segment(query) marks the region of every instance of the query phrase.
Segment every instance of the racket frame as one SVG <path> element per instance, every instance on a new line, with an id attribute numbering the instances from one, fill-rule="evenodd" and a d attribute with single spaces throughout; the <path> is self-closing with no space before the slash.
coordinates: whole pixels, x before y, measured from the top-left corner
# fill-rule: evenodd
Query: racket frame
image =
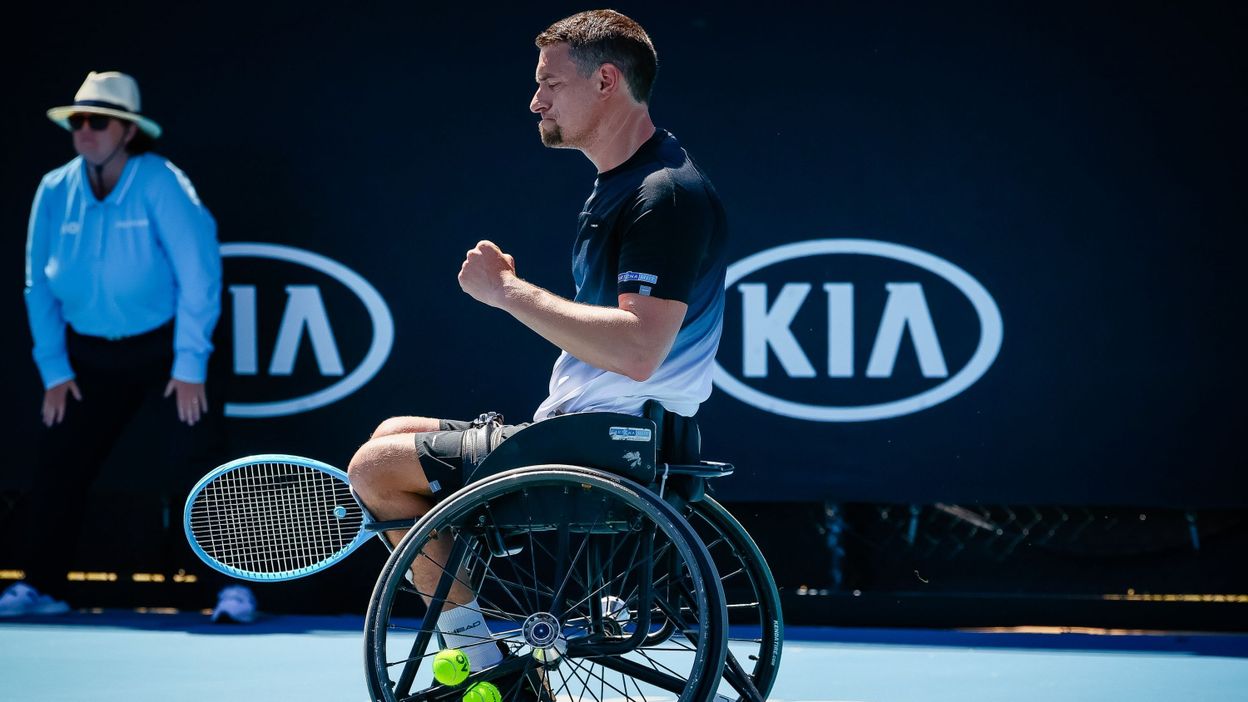
<path id="1" fill-rule="evenodd" d="M 370 538 L 382 535 L 374 525 L 378 523 L 352 489 L 349 493 L 362 511 L 363 519 L 357 534 L 352 541 L 324 559 L 314 564 L 290 570 L 273 573 L 262 573 L 227 565 L 210 556 L 198 543 L 191 529 L 192 508 L 197 498 L 210 483 L 227 474 L 248 466 L 266 463 L 285 463 L 319 471 L 339 480 L 350 489 L 349 477 L 345 472 L 315 459 L 285 454 L 256 454 L 231 461 L 216 468 L 199 480 L 189 494 L 184 508 L 183 525 L 188 542 L 197 557 L 214 570 L 232 577 L 253 582 L 276 582 L 298 579 L 329 568 L 344 559 Z M 394 523 L 386 523 L 387 528 L 394 528 Z"/>

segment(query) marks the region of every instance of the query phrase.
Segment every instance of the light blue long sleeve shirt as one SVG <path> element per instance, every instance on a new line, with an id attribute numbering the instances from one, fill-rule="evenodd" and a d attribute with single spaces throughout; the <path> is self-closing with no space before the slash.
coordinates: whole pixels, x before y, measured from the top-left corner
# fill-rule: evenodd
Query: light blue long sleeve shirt
<path id="1" fill-rule="evenodd" d="M 129 157 L 116 186 L 101 202 L 90 188 L 84 160 L 79 157 L 45 175 L 35 195 L 27 233 L 25 298 L 34 344 L 33 355 L 46 389 L 75 378 L 66 349 L 66 323 L 83 335 L 118 338 L 144 333 L 174 319 L 174 361 L 170 377 L 187 382 L 204 382 L 212 348 L 211 337 L 220 313 L 221 263 L 214 220 L 185 174 L 163 157 L 150 153 Z"/>

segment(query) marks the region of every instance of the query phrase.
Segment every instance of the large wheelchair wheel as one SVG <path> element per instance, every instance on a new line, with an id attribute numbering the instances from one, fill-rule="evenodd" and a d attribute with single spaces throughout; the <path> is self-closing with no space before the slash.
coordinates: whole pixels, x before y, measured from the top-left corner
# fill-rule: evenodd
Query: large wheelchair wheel
<path id="1" fill-rule="evenodd" d="M 729 647 L 718 696 L 740 702 L 760 702 L 767 699 L 777 677 L 783 642 L 784 628 L 779 592 L 763 554 L 744 528 L 720 503 L 708 496 L 685 507 L 683 513 L 707 548 L 716 566 L 725 596 L 730 626 Z"/>
<path id="2" fill-rule="evenodd" d="M 381 573 L 369 605 L 365 629 L 365 655 L 370 691 L 374 700 L 460 700 L 466 687 L 481 680 L 496 683 L 504 700 L 533 699 L 520 680 L 545 679 L 545 698 L 580 701 L 612 699 L 710 701 L 719 686 L 727 647 L 727 618 L 722 589 L 712 559 L 694 531 L 675 509 L 639 484 L 595 470 L 561 464 L 514 469 L 466 487 L 439 504 L 417 523 L 394 550 Z M 440 647 L 434 624 L 452 587 L 470 587 L 497 640 L 503 641 L 508 653 L 500 665 L 472 673 L 466 682 L 453 688 L 434 683 L 429 665 Z M 418 577 L 408 579 L 413 563 L 418 565 Z M 481 645 L 498 645 L 484 636 Z"/>

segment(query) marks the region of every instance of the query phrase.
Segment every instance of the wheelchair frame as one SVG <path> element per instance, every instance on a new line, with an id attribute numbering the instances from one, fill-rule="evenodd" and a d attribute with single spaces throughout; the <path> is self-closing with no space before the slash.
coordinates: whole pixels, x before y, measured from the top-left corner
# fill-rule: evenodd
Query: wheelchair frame
<path id="1" fill-rule="evenodd" d="M 642 417 L 610 413 L 571 414 L 529 425 L 498 446 L 468 476 L 467 484 L 419 519 L 372 523 L 370 531 L 409 529 L 384 566 L 370 600 L 365 630 L 365 660 L 370 693 L 375 700 L 458 700 L 468 685 L 481 681 L 542 680 L 546 696 L 564 694 L 571 673 L 582 687 L 612 688 L 617 696 L 647 698 L 643 684 L 687 702 L 719 700 L 764 701 L 777 676 L 783 640 L 783 620 L 776 586 L 760 550 L 737 521 L 706 493 L 705 480 L 731 474 L 732 464 L 701 460 L 697 425 L 682 417 L 675 427 L 656 404 Z M 472 673 L 464 684 L 413 689 L 418 673 L 435 652 L 436 619 L 457 581 L 480 596 L 483 613 L 521 625 L 503 644 L 508 654 L 500 665 Z M 433 591 L 422 590 L 412 581 L 411 566 L 420 557 L 442 569 Z M 625 594 L 623 613 L 608 612 L 604 592 Z M 442 537 L 450 533 L 453 539 L 448 558 L 441 564 L 426 552 L 446 552 Z M 398 612 L 422 609 L 417 627 L 408 626 Z M 730 649 L 729 615 L 745 629 Z M 629 568 L 614 574 L 629 543 L 633 549 Z M 515 696 L 519 684 L 501 690 L 504 701 Z M 505 578 L 498 572 L 509 566 L 517 574 Z M 550 584 L 542 582 L 538 572 L 551 572 Z M 656 660 L 681 655 L 679 664 Z M 493 587 L 492 600 L 485 596 L 482 586 Z M 618 673 L 623 689 L 612 684 Z"/>

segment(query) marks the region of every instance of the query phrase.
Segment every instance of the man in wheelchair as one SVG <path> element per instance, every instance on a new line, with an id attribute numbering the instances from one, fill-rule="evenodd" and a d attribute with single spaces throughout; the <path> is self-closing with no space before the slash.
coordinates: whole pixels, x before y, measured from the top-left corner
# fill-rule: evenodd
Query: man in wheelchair
<path id="1" fill-rule="evenodd" d="M 667 412 L 669 425 L 686 422 L 710 394 L 712 367 L 721 334 L 724 299 L 726 221 L 716 190 L 671 133 L 655 127 L 649 114 L 650 91 L 658 68 L 655 50 L 645 31 L 634 21 L 612 10 L 580 13 L 556 22 L 535 39 L 540 50 L 531 110 L 539 116 L 538 130 L 545 146 L 578 149 L 596 165 L 598 176 L 579 219 L 572 264 L 577 293 L 570 301 L 520 278 L 515 260 L 492 241 L 481 241 L 468 252 L 457 277 L 463 291 L 482 303 L 503 310 L 562 350 L 551 372 L 548 398 L 534 411 L 534 423 L 567 414 L 605 412 L 642 416 L 647 406 Z M 497 415 L 486 414 L 471 422 L 409 415 L 384 420 L 351 459 L 348 470 L 352 488 L 376 519 L 383 521 L 416 519 L 464 487 L 487 454 L 532 424 L 505 425 Z M 482 606 L 470 583 L 456 578 L 436 625 L 445 645 L 465 651 L 474 672 L 502 663 L 508 647 L 490 644 Z M 419 592 L 433 592 L 443 571 L 420 558 L 411 565 L 412 584 Z M 386 532 L 389 542 L 398 545 L 406 530 Z M 449 558 L 451 545 L 444 543 L 441 556 Z"/>

